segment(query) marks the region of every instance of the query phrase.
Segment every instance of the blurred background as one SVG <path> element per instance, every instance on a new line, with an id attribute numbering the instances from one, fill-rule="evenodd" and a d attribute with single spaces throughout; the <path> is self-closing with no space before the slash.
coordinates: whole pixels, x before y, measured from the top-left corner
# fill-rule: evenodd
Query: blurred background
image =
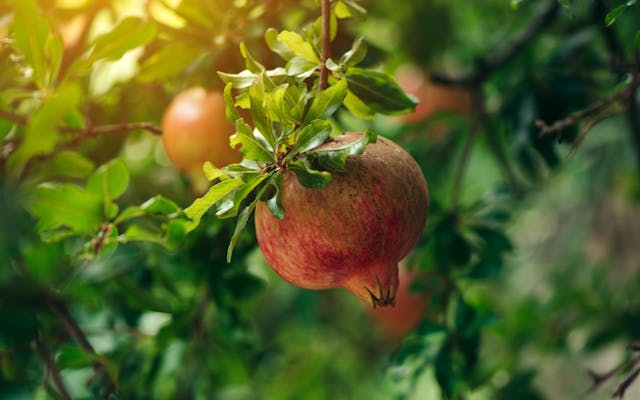
<path id="1" fill-rule="evenodd" d="M 66 207 L 35 210 L 26 199 L 45 182 L 83 185 L 96 168 L 117 158 L 125 166 L 128 184 L 115 203 L 123 210 L 159 194 L 185 208 L 195 199 L 194 180 L 171 165 L 159 137 L 144 129 L 71 139 L 58 131 L 47 150 L 24 155 L 28 135 L 62 124 L 76 128 L 145 121 L 159 126 L 165 109 L 177 94 L 195 85 L 214 91 L 225 87 L 215 71 L 238 72 L 245 68 L 240 42 L 268 69 L 284 63 L 264 44 L 265 29 L 308 30 L 320 15 L 320 1 L 188 0 L 6 0 L 0 3 L 0 184 L 0 399 L 63 398 L 54 381 L 53 364 L 72 398 L 99 398 L 111 380 L 122 399 L 536 399 L 608 398 L 640 363 L 637 350 L 628 347 L 640 339 L 640 112 L 637 101 L 640 12 L 634 2 L 611 1 L 419 0 L 339 1 L 352 17 L 340 19 L 332 52 L 343 54 L 358 35 L 369 45 L 364 65 L 386 72 L 421 103 L 412 115 L 363 119 L 340 109 L 334 123 L 345 131 L 373 128 L 404 146 L 422 167 L 431 194 L 431 213 L 421 242 L 402 265 L 407 300 L 391 312 L 370 309 L 344 290 L 306 291 L 284 282 L 264 262 L 251 227 L 241 234 L 231 263 L 226 263 L 226 249 L 235 224 L 209 216 L 177 246 L 168 246 L 157 234 L 119 243 L 100 240 L 98 231 L 76 236 L 46 229 L 54 221 L 75 219 L 80 194 L 73 191 Z M 24 41 L 33 36 L 46 43 L 42 69 Z M 102 37 L 112 45 L 106 57 L 91 58 Z M 541 121 L 548 126 L 573 114 L 564 129 L 544 133 Z M 624 399 L 640 398 L 640 383 L 630 381 Z M 69 315 L 95 352 L 91 353 L 69 326 Z M 588 371 L 602 374 L 629 363 L 600 384 Z"/>

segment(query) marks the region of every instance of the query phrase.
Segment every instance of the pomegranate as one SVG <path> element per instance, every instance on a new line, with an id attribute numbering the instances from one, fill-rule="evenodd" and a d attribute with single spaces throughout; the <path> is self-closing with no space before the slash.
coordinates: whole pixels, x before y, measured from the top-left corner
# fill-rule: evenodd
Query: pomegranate
<path id="1" fill-rule="evenodd" d="M 229 146 L 229 138 L 235 131 L 235 126 L 226 118 L 223 93 L 219 91 L 207 92 L 203 87 L 193 87 L 182 92 L 174 98 L 164 113 L 162 120 L 162 139 L 167 155 L 174 164 L 183 171 L 200 175 L 204 162 L 210 161 L 219 168 L 232 163 L 239 162 L 242 158 L 242 154 Z"/>
<path id="2" fill-rule="evenodd" d="M 331 183 L 323 189 L 309 189 L 301 186 L 293 172 L 286 171 L 283 177 L 281 200 L 286 213 L 282 221 L 272 215 L 265 203 L 260 202 L 256 208 L 255 221 L 258 243 L 267 262 L 282 278 L 295 285 L 309 289 L 345 288 L 361 299 L 371 303 L 374 307 L 393 305 L 398 287 L 398 263 L 414 247 L 423 231 L 428 213 L 428 193 L 425 179 L 417 163 L 406 151 L 389 139 L 379 137 L 377 143 L 368 145 L 363 155 L 348 158 L 345 173 L 334 172 Z M 331 139 L 317 149 L 328 150 L 358 139 L 363 134 L 351 132 Z"/>
<path id="3" fill-rule="evenodd" d="M 396 79 L 401 88 L 408 93 L 414 95 L 419 101 L 414 111 L 408 114 L 401 116 L 400 119 L 409 124 L 417 124 L 441 112 L 448 112 L 460 115 L 470 115 L 472 110 L 472 98 L 471 93 L 467 90 L 462 88 L 442 85 L 431 82 L 422 70 L 415 66 L 411 65 L 403 65 L 396 72 Z M 427 138 L 434 140 L 441 139 L 449 130 L 447 124 L 442 121 L 431 124 L 431 128 L 427 133 Z"/>

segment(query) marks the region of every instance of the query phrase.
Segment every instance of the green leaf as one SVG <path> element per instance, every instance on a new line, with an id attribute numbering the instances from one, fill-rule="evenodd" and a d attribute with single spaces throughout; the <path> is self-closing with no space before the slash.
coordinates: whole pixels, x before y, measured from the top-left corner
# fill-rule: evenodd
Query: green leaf
<path id="1" fill-rule="evenodd" d="M 374 130 L 368 129 L 361 137 L 354 141 L 331 149 L 327 149 L 319 150 L 308 153 L 311 160 L 319 164 L 323 167 L 331 171 L 335 171 L 342 172 L 346 170 L 346 163 L 348 156 L 360 155 L 365 152 L 366 146 L 370 143 L 375 143 L 377 140 L 377 134 Z"/>
<path id="2" fill-rule="evenodd" d="M 66 345 L 61 347 L 56 356 L 56 364 L 58 368 L 62 370 L 67 369 L 76 369 L 89 366 L 97 360 L 97 356 L 86 352 L 77 346 L 73 345 Z"/>
<path id="3" fill-rule="evenodd" d="M 226 218 L 235 217 L 238 213 L 243 201 L 248 197 L 251 192 L 268 178 L 272 175 L 268 174 L 263 175 L 256 171 L 252 175 L 243 177 L 245 181 L 240 187 L 236 189 L 233 195 L 233 205 L 216 214 L 220 218 Z"/>
<path id="4" fill-rule="evenodd" d="M 249 52 L 244 42 L 240 42 L 240 48 L 241 54 L 245 61 L 246 68 L 250 71 L 254 73 L 259 73 L 265 70 L 265 67 L 253 58 Z"/>
<path id="5" fill-rule="evenodd" d="M 309 109 L 305 116 L 305 123 L 306 123 L 315 119 L 325 119 L 331 116 L 342 104 L 347 94 L 347 82 L 345 79 L 341 79 L 328 88 L 319 93 L 313 100 Z"/>
<path id="6" fill-rule="evenodd" d="M 64 229 L 76 234 L 91 234 L 98 230 L 104 219 L 103 202 L 101 197 L 74 184 L 45 183 L 38 186 L 33 192 L 26 194 L 26 208 L 38 221 L 38 229 L 42 232 Z"/>
<path id="7" fill-rule="evenodd" d="M 256 128 L 263 136 L 272 149 L 275 145 L 275 140 L 270 119 L 266 109 L 266 100 L 264 80 L 264 74 L 259 74 L 254 84 L 249 89 L 249 95 L 251 108 L 250 109 L 251 118 Z"/>
<path id="8" fill-rule="evenodd" d="M 294 57 L 295 53 L 289 49 L 289 47 L 282 42 L 278 40 L 278 31 L 273 28 L 268 28 L 265 33 L 265 41 L 270 49 L 274 52 L 281 56 L 283 59 L 288 60 Z"/>
<path id="9" fill-rule="evenodd" d="M 210 161 L 206 161 L 204 165 L 203 166 L 203 171 L 206 177 L 209 181 L 213 181 L 216 179 L 221 178 L 219 179 L 224 179 L 228 178 L 228 175 L 222 170 L 213 165 Z"/>
<path id="10" fill-rule="evenodd" d="M 344 104 L 347 109 L 355 116 L 361 119 L 371 119 L 375 116 L 375 112 L 364 103 L 349 90 L 344 100 Z"/>
<path id="11" fill-rule="evenodd" d="M 239 145 L 241 146 L 239 151 L 248 159 L 256 161 L 271 162 L 275 161 L 273 154 L 273 150 L 268 148 L 263 141 L 256 137 L 248 124 L 244 123 L 241 119 L 236 122 L 237 132 L 230 137 L 230 145 L 234 148 Z"/>
<path id="12" fill-rule="evenodd" d="M 206 194 L 196 200 L 188 207 L 184 211 L 185 213 L 191 220 L 186 223 L 186 228 L 187 232 L 191 231 L 197 227 L 204 213 L 210 209 L 215 203 L 223 198 L 243 184 L 243 180 L 239 178 L 223 180 L 210 188 Z"/>
<path id="13" fill-rule="evenodd" d="M 99 168 L 89 179 L 86 187 L 88 191 L 106 198 L 112 200 L 117 198 L 124 193 L 129 183 L 129 172 L 124 162 L 120 159 L 114 159 Z"/>
<path id="14" fill-rule="evenodd" d="M 161 195 L 156 195 L 143 203 L 139 208 L 149 214 L 171 215 L 180 212 L 181 208 L 175 203 L 171 200 Z"/>
<path id="15" fill-rule="evenodd" d="M 271 186 L 275 192 L 266 202 L 267 206 L 270 211 L 275 217 L 279 219 L 284 219 L 285 211 L 282 205 L 281 200 L 282 175 L 278 174 L 274 179 Z"/>
<path id="16" fill-rule="evenodd" d="M 140 206 L 129 206 L 120 213 L 114 221 L 113 223 L 117 225 L 128 220 L 144 216 L 147 214 L 144 210 L 142 210 Z"/>
<path id="17" fill-rule="evenodd" d="M 14 177 L 20 176 L 26 163 L 34 156 L 50 154 L 54 149 L 59 140 L 59 132 L 58 128 L 67 116 L 76 110 L 81 98 L 81 92 L 78 86 L 74 85 L 64 85 L 59 88 L 54 95 L 47 99 L 42 106 L 32 113 L 27 124 L 23 140 L 21 144 L 11 156 L 8 161 L 8 167 Z"/>
<path id="18" fill-rule="evenodd" d="M 371 109 L 377 112 L 387 114 L 399 114 L 409 112 L 414 110 L 417 102 L 406 94 L 389 75 L 375 71 L 357 68 L 350 68 L 346 74 L 349 90 Z"/>
<path id="19" fill-rule="evenodd" d="M 256 79 L 256 74 L 248 70 L 243 70 L 240 72 L 235 74 L 231 73 L 227 73 L 219 71 L 217 73 L 222 80 L 227 85 L 231 84 L 234 89 L 244 89 L 248 88 L 253 84 Z"/>
<path id="20" fill-rule="evenodd" d="M 236 223 L 233 234 L 230 240 L 227 251 L 227 262 L 230 262 L 232 258 L 233 250 L 238 239 L 240 234 L 245 227 L 251 214 L 255 208 L 257 203 L 258 199 L 255 199 L 251 204 L 243 208 L 238 217 Z"/>
<path id="21" fill-rule="evenodd" d="M 86 63 L 90 65 L 99 59 L 116 60 L 120 59 L 125 53 L 135 48 L 146 44 L 152 40 L 155 35 L 155 25 L 150 22 L 138 17 L 127 17 L 110 31 L 96 38 Z"/>
<path id="22" fill-rule="evenodd" d="M 295 173 L 300 184 L 305 187 L 315 189 L 320 189 L 326 187 L 331 181 L 331 174 L 326 171 L 320 171 L 313 169 L 306 159 L 298 159 L 293 161 L 288 164 L 288 168 Z"/>
<path id="23" fill-rule="evenodd" d="M 320 146 L 329 136 L 332 130 L 331 124 L 325 120 L 315 119 L 301 130 L 298 135 L 296 143 L 287 156 L 286 160 L 290 159 L 297 154 L 306 152 Z"/>
<path id="24" fill-rule="evenodd" d="M 366 17 L 367 13 L 366 9 L 360 5 L 357 1 L 353 0 L 341 0 L 340 2 L 345 6 L 349 13 L 349 16 L 352 17 L 358 18 L 362 18 Z"/>
<path id="25" fill-rule="evenodd" d="M 51 27 L 40 11 L 36 2 L 32 0 L 22 0 L 15 3 L 15 11 L 13 27 L 13 32 L 16 47 L 24 57 L 29 66 L 33 69 L 33 78 L 38 87 L 43 88 L 50 86 L 56 80 L 62 59 L 63 47 L 61 39 L 53 35 Z"/>
<path id="26" fill-rule="evenodd" d="M 127 242 L 131 242 L 135 241 L 140 242 L 147 242 L 165 245 L 165 239 L 162 232 L 158 231 L 153 231 L 147 228 L 137 224 L 133 224 L 128 226 L 126 230 L 122 236 L 121 241 Z"/>
<path id="27" fill-rule="evenodd" d="M 235 125 L 236 122 L 241 119 L 241 118 L 236 108 L 232 94 L 233 83 L 229 82 L 225 86 L 223 93 L 226 108 L 225 111 L 227 119 Z"/>
<path id="28" fill-rule="evenodd" d="M 34 165 L 34 169 L 29 173 L 33 176 L 37 176 L 43 180 L 50 180 L 54 178 L 72 178 L 83 179 L 88 177 L 93 171 L 95 167 L 92 161 L 77 153 L 70 151 L 62 151 L 55 154 L 49 162 L 45 162 Z"/>
<path id="29" fill-rule="evenodd" d="M 286 65 L 285 69 L 288 75 L 303 80 L 309 77 L 315 73 L 321 66 L 317 63 L 311 62 L 299 56 L 295 56 L 288 61 Z"/>
<path id="30" fill-rule="evenodd" d="M 344 65 L 348 67 L 352 67 L 358 64 L 364 60 L 366 56 L 367 52 L 367 46 L 365 41 L 363 37 L 358 37 L 354 42 L 351 49 L 342 55 L 340 59 L 339 64 Z"/>
<path id="31" fill-rule="evenodd" d="M 304 40 L 298 33 L 290 31 L 285 31 L 280 32 L 277 36 L 277 40 L 281 42 L 287 46 L 291 52 L 300 57 L 310 62 L 318 64 L 321 63 L 316 53 L 311 44 Z"/>
<path id="32" fill-rule="evenodd" d="M 178 218 L 169 221 L 164 228 L 166 232 L 164 245 L 171 249 L 172 248 L 176 248 L 182 241 L 188 233 L 188 226 L 183 218 Z"/>
<path id="33" fill-rule="evenodd" d="M 154 53 L 142 63 L 139 74 L 136 76 L 143 82 L 155 82 L 164 80 L 178 75 L 186 69 L 201 53 L 201 48 L 190 44 L 183 41 L 170 43 Z"/>
<path id="34" fill-rule="evenodd" d="M 605 16 L 605 20 L 606 26 L 610 26 L 615 23 L 616 20 L 627 8 L 636 4 L 637 0 L 630 0 L 625 3 L 617 7 L 611 11 Z"/>

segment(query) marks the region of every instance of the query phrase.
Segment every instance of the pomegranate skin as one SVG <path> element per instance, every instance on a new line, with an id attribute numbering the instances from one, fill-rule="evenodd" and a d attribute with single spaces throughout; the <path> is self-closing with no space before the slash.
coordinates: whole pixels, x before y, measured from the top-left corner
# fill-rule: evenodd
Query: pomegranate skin
<path id="1" fill-rule="evenodd" d="M 362 156 L 348 157 L 345 173 L 334 173 L 330 184 L 325 189 L 309 189 L 300 185 L 295 174 L 289 171 L 284 173 L 281 197 L 286 216 L 281 220 L 272 215 L 263 201 L 256 206 L 255 223 L 258 243 L 267 262 L 285 280 L 297 286 L 310 289 L 346 288 L 359 298 L 376 306 L 393 305 L 398 285 L 398 263 L 414 247 L 423 231 L 428 213 L 428 193 L 425 179 L 417 163 L 405 150 L 390 140 L 379 136 L 377 143 L 368 145 Z M 363 133 L 352 132 L 333 138 L 319 149 L 330 149 L 358 139 Z"/>

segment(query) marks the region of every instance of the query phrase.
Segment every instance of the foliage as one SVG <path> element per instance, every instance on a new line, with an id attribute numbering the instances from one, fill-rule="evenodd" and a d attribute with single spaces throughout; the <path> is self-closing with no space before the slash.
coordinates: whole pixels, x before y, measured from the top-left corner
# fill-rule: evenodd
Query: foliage
<path id="1" fill-rule="evenodd" d="M 637 346 L 624 347 L 639 337 L 638 284 L 640 125 L 638 110 L 638 5 L 636 1 L 545 2 L 493 0 L 462 7 L 443 0 L 376 1 L 334 0 L 323 21 L 318 1 L 191 0 L 89 1 L 28 0 L 0 3 L 0 375 L 0 398 L 355 398 L 532 399 L 577 397 L 591 388 L 633 397 Z M 322 188 L 345 169 L 345 160 L 363 153 L 379 134 L 393 138 L 413 154 L 426 175 L 432 200 L 427 230 L 407 261 L 433 278 L 415 289 L 429 292 L 430 308 L 416 330 L 399 343 L 387 344 L 355 301 L 339 292 L 309 292 L 290 287 L 268 269 L 256 245 L 250 215 L 260 200 L 280 219 L 287 213 L 280 203 L 282 175 L 291 170 L 304 187 Z M 192 193 L 192 182 L 169 164 L 158 138 L 161 113 L 175 94 L 194 84 L 224 90 L 228 118 L 237 128 L 229 143 L 243 153 L 241 164 L 202 167 L 212 186 L 199 198 Z M 437 83 L 466 89 L 474 99 L 472 114 L 438 113 L 417 124 L 405 124 L 397 115 L 412 111 L 416 102 L 392 80 L 394 70 L 406 63 L 418 64 Z M 331 151 L 316 149 L 327 140 L 346 131 L 365 131 L 361 140 Z M 600 374 L 626 361 L 626 368 L 604 380 Z M 324 59 L 327 36 L 331 53 Z"/>

